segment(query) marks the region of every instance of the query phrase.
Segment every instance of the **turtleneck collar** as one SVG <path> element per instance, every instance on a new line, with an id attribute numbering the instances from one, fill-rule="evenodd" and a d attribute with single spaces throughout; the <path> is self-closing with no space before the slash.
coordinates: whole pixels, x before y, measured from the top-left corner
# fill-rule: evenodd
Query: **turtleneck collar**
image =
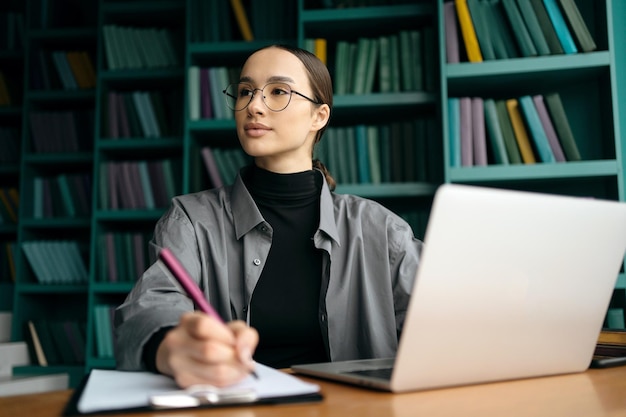
<path id="1" fill-rule="evenodd" d="M 260 202 L 278 204 L 293 204 L 297 205 L 309 203 L 319 197 L 323 181 L 321 173 L 313 169 L 301 172 L 285 174 L 276 173 L 260 168 L 253 163 L 243 173 L 242 178 L 245 184 L 255 201 Z"/>

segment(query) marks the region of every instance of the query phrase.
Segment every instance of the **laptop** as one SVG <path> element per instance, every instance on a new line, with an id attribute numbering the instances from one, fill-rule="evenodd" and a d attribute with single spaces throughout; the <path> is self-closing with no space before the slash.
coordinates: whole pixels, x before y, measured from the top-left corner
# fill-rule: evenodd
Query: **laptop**
<path id="1" fill-rule="evenodd" d="M 613 201 L 462 185 L 446 184 L 437 189 L 424 239 L 424 247 L 396 356 L 392 358 L 298 365 L 291 368 L 295 373 L 340 381 L 392 392 L 404 392 L 550 375 L 583 372 L 589 366 L 626 250 L 626 204 Z"/>

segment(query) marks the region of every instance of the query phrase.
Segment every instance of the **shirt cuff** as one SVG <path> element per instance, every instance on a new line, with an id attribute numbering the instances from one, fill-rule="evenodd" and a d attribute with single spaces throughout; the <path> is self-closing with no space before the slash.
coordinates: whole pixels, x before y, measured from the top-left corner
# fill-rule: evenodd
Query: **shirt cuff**
<path id="1" fill-rule="evenodd" d="M 142 358 L 144 363 L 147 370 L 154 373 L 159 373 L 156 364 L 156 356 L 158 348 L 168 331 L 176 326 L 167 326 L 161 328 L 151 336 L 147 343 L 144 345 Z"/>

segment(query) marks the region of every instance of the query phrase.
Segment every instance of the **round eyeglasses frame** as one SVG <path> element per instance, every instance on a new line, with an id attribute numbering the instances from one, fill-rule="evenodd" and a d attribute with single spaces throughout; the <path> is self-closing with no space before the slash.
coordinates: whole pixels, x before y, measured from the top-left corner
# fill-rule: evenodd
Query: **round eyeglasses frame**
<path id="1" fill-rule="evenodd" d="M 262 100 L 265 106 L 270 110 L 274 112 L 278 112 L 282 111 L 288 107 L 291 101 L 293 94 L 296 94 L 317 105 L 323 104 L 293 89 L 288 84 L 282 83 L 272 82 L 267 84 L 260 88 L 254 88 L 250 86 L 249 91 L 250 93 L 248 102 L 241 108 L 236 108 L 230 104 L 229 99 L 235 100 L 235 104 L 240 98 L 229 93 L 235 86 L 239 86 L 240 84 L 249 85 L 246 83 L 234 83 L 230 84 L 222 91 L 226 98 L 226 103 L 229 108 L 234 111 L 241 111 L 247 108 L 254 98 L 256 91 L 261 91 Z M 289 99 L 284 107 L 280 109 L 273 109 L 267 104 L 264 90 L 269 85 L 277 85 L 284 86 L 289 92 Z M 239 88 L 236 89 L 238 92 Z"/>

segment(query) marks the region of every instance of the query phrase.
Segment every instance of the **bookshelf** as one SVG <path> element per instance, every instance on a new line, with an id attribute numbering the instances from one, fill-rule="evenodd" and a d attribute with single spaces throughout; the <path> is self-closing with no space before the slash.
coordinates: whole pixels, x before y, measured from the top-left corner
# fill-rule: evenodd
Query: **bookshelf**
<path id="1" fill-rule="evenodd" d="M 19 171 L 22 113 L 24 56 L 23 49 L 24 19 L 25 11 L 23 5 L 15 1 L 10 1 L 0 7 L 0 20 L 3 24 L 0 33 L 0 187 L 2 195 L 0 202 L 0 311 L 11 311 L 13 307 L 13 295 L 15 275 L 14 259 L 13 254 L 17 240 L 17 224 L 18 207 L 12 199 L 8 201 L 10 190 L 19 192 L 20 169 Z"/>
<path id="2" fill-rule="evenodd" d="M 78 384 L 84 372 L 84 332 L 86 327 L 87 297 L 87 280 L 91 209 L 90 204 L 93 158 L 93 115 L 95 100 L 95 75 L 91 75 L 90 84 L 83 84 L 82 80 L 87 80 L 85 68 L 78 72 L 78 68 L 69 62 L 81 52 L 85 61 L 93 62 L 96 42 L 95 17 L 95 2 L 87 1 L 73 7 L 71 13 L 63 10 L 68 4 L 61 2 L 44 6 L 41 2 L 33 1 L 26 5 L 25 33 L 23 49 L 24 59 L 24 71 L 21 127 L 20 190 L 19 222 L 17 233 L 19 251 L 15 251 L 16 277 L 14 295 L 12 340 L 29 340 L 28 322 L 44 322 L 56 327 L 46 342 L 63 344 L 66 357 L 50 357 L 45 368 L 33 360 L 33 365 L 14 368 L 14 374 L 69 373 L 71 384 Z M 30 257 L 36 252 L 37 262 Z"/>
<path id="3" fill-rule="evenodd" d="M 626 16 L 626 9 L 622 2 L 607 0 L 600 1 L 576 0 L 575 2 L 596 45 L 594 50 L 584 51 L 578 43 L 578 52 L 530 56 L 494 59 L 472 62 L 462 59 L 458 62 L 449 62 L 444 53 L 441 57 L 443 79 L 441 83 L 445 181 L 450 182 L 518 189 L 624 201 L 626 197 L 624 172 L 625 156 L 622 135 L 624 106 L 620 99 L 624 94 L 624 81 L 619 75 L 624 65 L 623 39 L 616 29 L 622 25 Z M 516 98 L 526 95 L 546 95 L 555 92 L 559 94 L 581 156 L 580 160 L 567 160 L 563 162 L 543 162 L 539 156 L 535 164 L 497 162 L 491 149 L 487 165 L 479 166 L 455 162 L 453 155 L 458 149 L 449 123 L 452 117 L 448 104 L 448 98 L 471 97 L 502 99 Z M 623 267 L 617 283 L 612 307 L 626 309 L 623 303 L 626 278 Z M 439 39 L 442 45 L 446 44 L 444 1 L 438 1 L 440 21 Z"/>

